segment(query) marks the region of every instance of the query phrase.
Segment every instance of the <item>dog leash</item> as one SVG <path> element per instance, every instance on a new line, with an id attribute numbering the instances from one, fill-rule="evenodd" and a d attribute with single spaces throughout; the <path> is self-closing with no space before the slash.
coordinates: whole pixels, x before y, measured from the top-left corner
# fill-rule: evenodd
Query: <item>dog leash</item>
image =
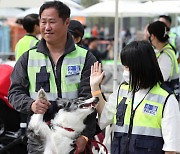
<path id="1" fill-rule="evenodd" d="M 108 154 L 108 151 L 106 147 L 103 143 L 100 142 L 95 140 L 91 140 L 90 142 L 92 143 L 96 143 L 99 144 L 104 147 L 106 154 Z M 92 150 L 88 144 L 86 144 L 86 147 L 89 149 L 90 153 L 91 154 L 93 154 Z M 75 154 L 79 154 L 77 145 L 76 147 Z M 83 153 L 86 154 L 86 151 Z"/>

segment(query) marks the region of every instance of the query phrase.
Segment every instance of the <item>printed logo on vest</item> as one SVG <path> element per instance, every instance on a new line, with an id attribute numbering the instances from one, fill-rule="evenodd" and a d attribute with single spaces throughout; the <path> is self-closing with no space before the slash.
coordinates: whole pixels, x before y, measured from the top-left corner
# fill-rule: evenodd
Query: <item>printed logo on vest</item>
<path id="1" fill-rule="evenodd" d="M 155 116 L 157 114 L 158 106 L 153 105 L 149 104 L 145 104 L 143 111 L 143 112 L 147 114 L 154 115 Z"/>
<path id="2" fill-rule="evenodd" d="M 69 65 L 71 66 L 67 66 L 67 76 L 76 75 L 78 75 L 80 72 L 80 65 Z"/>

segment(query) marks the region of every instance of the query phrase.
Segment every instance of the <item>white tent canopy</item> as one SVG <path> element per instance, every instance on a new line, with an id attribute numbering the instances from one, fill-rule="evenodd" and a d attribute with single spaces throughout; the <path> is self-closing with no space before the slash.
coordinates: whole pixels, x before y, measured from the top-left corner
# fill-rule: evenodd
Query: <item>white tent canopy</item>
<path id="1" fill-rule="evenodd" d="M 9 7 L 8 8 L 10 7 L 15 8 L 13 7 L 22 8 L 29 8 L 34 7 L 32 8 L 40 7 L 43 3 L 47 1 L 52 1 L 50 0 L 0 0 L 0 8 L 5 8 Z M 80 8 L 84 8 L 82 6 L 78 4 L 71 0 L 60 0 L 64 3 L 70 7 Z"/>
<path id="2" fill-rule="evenodd" d="M 124 1 L 119 1 L 118 10 L 118 14 L 119 16 L 128 17 L 147 16 L 147 17 L 152 16 L 154 16 L 154 14 L 152 11 L 151 13 L 141 9 L 143 9 L 143 4 L 139 2 L 135 1 L 128 1 L 122 0 Z M 107 1 L 101 2 L 89 7 L 89 8 L 84 9 L 84 11 L 83 11 L 87 16 L 92 17 L 115 17 L 115 3 L 117 3 L 113 0 L 109 0 L 111 1 Z"/>
<path id="3" fill-rule="evenodd" d="M 118 12 L 118 16 L 127 17 L 144 17 L 153 16 L 165 13 L 180 13 L 180 0 L 160 1 L 150 1 L 143 3 L 137 1 L 133 1 L 119 0 Z M 107 0 L 102 2 L 101 2 L 91 6 L 83 10 L 85 11 L 82 12 L 86 13 L 87 16 L 92 17 L 115 17 L 115 5 L 116 1 L 114 0 Z"/>
<path id="4" fill-rule="evenodd" d="M 31 9 L 27 9 L 26 11 L 16 14 L 17 19 L 18 18 L 22 18 L 29 14 L 30 14 L 34 13 L 39 14 L 39 8 L 29 8 Z M 71 12 L 71 17 L 80 16 L 85 16 L 84 12 L 83 14 L 81 9 L 79 9 L 75 8 L 71 7 L 70 6 Z"/>
<path id="5" fill-rule="evenodd" d="M 0 17 L 13 17 L 17 14 L 23 13 L 24 11 L 20 9 L 16 8 L 0 8 Z"/>
<path id="6" fill-rule="evenodd" d="M 163 0 L 161 1 L 149 1 L 143 4 L 143 9 L 147 11 L 145 12 L 153 12 L 158 14 L 161 13 L 180 13 L 180 0 L 171 0 L 167 1 Z"/>

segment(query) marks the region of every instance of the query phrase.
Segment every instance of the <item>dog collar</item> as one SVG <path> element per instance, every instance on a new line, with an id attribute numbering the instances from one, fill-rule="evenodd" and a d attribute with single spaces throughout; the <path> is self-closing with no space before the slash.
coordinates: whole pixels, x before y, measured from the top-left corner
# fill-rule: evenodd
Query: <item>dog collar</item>
<path id="1" fill-rule="evenodd" d="M 70 132 L 74 132 L 75 130 L 71 128 L 64 127 L 60 125 L 56 125 Z"/>

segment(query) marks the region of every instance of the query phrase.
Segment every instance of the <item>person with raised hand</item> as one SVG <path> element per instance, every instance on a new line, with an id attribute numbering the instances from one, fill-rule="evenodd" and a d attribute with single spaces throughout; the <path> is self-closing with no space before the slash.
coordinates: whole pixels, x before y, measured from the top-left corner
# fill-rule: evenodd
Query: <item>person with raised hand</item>
<path id="1" fill-rule="evenodd" d="M 101 83 L 103 79 L 104 73 L 101 68 L 101 64 L 97 62 L 91 67 L 90 83 L 91 87 L 92 95 L 99 98 L 99 102 L 96 108 L 99 115 L 99 124 L 102 130 L 108 125 L 113 123 L 114 135 L 112 142 L 111 151 L 112 154 L 150 154 L 175 154 L 180 151 L 180 133 L 178 130 L 180 126 L 180 113 L 179 106 L 174 94 L 171 89 L 165 85 L 162 74 L 157 61 L 155 53 L 151 45 L 148 41 L 135 41 L 132 42 L 122 49 L 120 57 L 124 70 L 123 74 L 124 80 L 118 87 L 118 89 L 111 94 L 107 102 L 103 99 L 100 88 Z"/>

